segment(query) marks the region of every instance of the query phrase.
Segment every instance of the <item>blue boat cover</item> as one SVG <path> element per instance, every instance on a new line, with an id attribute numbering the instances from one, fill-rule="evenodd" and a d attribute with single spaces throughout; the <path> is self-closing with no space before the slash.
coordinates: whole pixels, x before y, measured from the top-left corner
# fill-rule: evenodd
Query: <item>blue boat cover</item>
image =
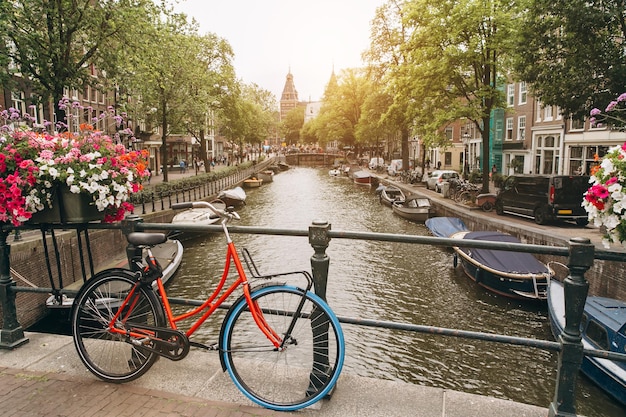
<path id="1" fill-rule="evenodd" d="M 460 218 L 452 217 L 433 217 L 426 220 L 425 223 L 426 227 L 430 230 L 433 235 L 439 237 L 449 237 L 453 234 L 462 231 L 467 231 L 468 229 L 464 223 Z"/>
<path id="2" fill-rule="evenodd" d="M 548 272 L 547 267 L 543 264 L 530 253 L 495 250 L 472 248 L 460 248 L 465 252 L 469 254 L 474 260 L 493 269 L 510 273 L 525 274 L 539 274 Z M 477 231 L 468 233 L 462 238 L 465 239 L 514 243 L 521 243 L 519 239 L 511 235 L 494 231 Z"/>

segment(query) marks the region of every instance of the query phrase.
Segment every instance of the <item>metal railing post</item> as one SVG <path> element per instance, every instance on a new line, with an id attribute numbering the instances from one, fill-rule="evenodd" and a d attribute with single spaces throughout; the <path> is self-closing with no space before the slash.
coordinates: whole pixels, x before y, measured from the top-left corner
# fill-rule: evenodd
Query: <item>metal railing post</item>
<path id="1" fill-rule="evenodd" d="M 572 238 L 569 243 L 570 247 L 568 265 L 570 273 L 564 281 L 565 326 L 558 340 L 561 345 L 559 354 L 556 385 L 554 398 L 549 408 L 549 417 L 567 417 L 576 416 L 575 391 L 578 375 L 583 358 L 583 346 L 581 340 L 580 326 L 589 285 L 584 276 L 585 272 L 594 264 L 594 247 L 588 238 Z"/>
<path id="2" fill-rule="evenodd" d="M 314 293 L 325 301 L 326 297 L 327 282 L 330 259 L 326 253 L 330 239 L 328 233 L 331 227 L 329 223 L 325 221 L 315 220 L 309 228 L 309 242 L 314 249 L 314 253 L 311 258 L 312 276 L 314 284 Z M 324 312 L 315 310 L 311 313 L 311 323 L 313 334 L 313 340 L 315 340 L 313 355 L 314 366 L 311 371 L 309 391 L 311 394 L 318 389 L 321 382 L 326 380 L 328 375 L 330 374 L 328 332 L 329 326 L 325 319 L 321 316 Z M 328 399 L 334 390 L 334 387 L 327 396 Z M 322 323 L 316 325 L 313 323 Z"/>
<path id="3" fill-rule="evenodd" d="M 314 292 L 324 300 L 326 301 L 326 294 L 328 274 L 330 259 L 326 253 L 330 240 L 328 233 L 332 227 L 327 221 L 316 220 L 309 228 L 309 242 L 314 249 L 314 253 L 311 258 L 312 275 L 314 283 Z"/>
<path id="4" fill-rule="evenodd" d="M 29 341 L 29 339 L 25 337 L 24 332 L 17 319 L 16 302 L 15 303 L 16 295 L 12 289 L 16 284 L 12 279 L 10 273 L 10 246 L 7 242 L 7 238 L 10 232 L 1 229 L 0 234 L 0 304 L 2 308 L 3 318 L 3 325 L 0 331 L 0 348 L 5 349 L 13 349 Z"/>

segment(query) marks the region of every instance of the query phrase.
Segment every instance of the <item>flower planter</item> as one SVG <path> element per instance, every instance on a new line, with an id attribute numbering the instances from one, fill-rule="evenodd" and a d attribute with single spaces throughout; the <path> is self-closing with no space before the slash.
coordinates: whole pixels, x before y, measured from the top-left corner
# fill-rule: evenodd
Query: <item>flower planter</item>
<path id="1" fill-rule="evenodd" d="M 104 216 L 103 212 L 98 211 L 90 195 L 83 193 L 76 194 L 70 192 L 68 187 L 60 186 L 54 191 L 52 201 L 53 207 L 47 208 L 42 211 L 34 213 L 29 222 L 38 224 L 45 223 L 85 223 L 102 220 Z"/>

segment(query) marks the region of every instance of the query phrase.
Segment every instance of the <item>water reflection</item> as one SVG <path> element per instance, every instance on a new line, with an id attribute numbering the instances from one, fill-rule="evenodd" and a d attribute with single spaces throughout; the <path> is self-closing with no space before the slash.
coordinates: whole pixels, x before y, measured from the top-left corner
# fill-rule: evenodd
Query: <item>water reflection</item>
<path id="1" fill-rule="evenodd" d="M 552 340 L 545 306 L 525 305 L 490 294 L 479 288 L 452 267 L 452 253 L 444 248 L 394 243 L 333 239 L 327 251 L 331 260 L 327 296 L 329 303 L 338 315 L 489 332 Z M 556 354 L 542 350 L 455 338 L 344 325 L 347 347 L 345 371 L 365 376 L 398 380 L 508 399 L 547 407 L 554 393 Z M 346 178 L 329 176 L 326 169 L 294 168 L 275 176 L 273 182 L 248 192 L 247 205 L 238 212 L 243 219 L 239 224 L 265 227 L 305 229 L 316 219 L 328 221 L 334 230 L 364 231 L 429 235 L 424 225 L 409 222 L 394 215 L 390 209 L 381 205 L 371 188 L 356 185 Z M 185 256 L 181 269 L 169 288 L 171 295 L 197 299 L 208 296 L 221 274 L 225 251 L 224 236 L 216 235 L 185 242 Z M 310 270 L 310 257 L 314 253 L 306 237 L 281 237 L 234 234 L 233 238 L 240 248 L 247 247 L 262 271 Z M 623 416 L 625 411 L 583 378 L 577 395 L 579 414 L 589 416 Z M 201 331 L 200 337 L 211 343 L 216 341 L 223 315 L 217 314 Z"/>

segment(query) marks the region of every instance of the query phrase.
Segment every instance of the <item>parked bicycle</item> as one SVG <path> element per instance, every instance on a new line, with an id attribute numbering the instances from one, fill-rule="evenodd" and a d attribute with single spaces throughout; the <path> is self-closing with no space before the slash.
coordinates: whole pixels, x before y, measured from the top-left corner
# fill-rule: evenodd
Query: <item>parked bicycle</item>
<path id="1" fill-rule="evenodd" d="M 214 291 L 202 305 L 178 315 L 174 315 L 161 279 L 161 268 L 149 248 L 166 241 L 166 234 L 135 232 L 126 235 L 129 243 L 147 252 L 145 262 L 135 261 L 136 271 L 118 268 L 101 271 L 86 283 L 76 297 L 71 317 L 74 343 L 80 358 L 89 371 L 100 379 L 118 383 L 134 380 L 147 372 L 159 356 L 175 361 L 183 359 L 192 347 L 218 351 L 223 369 L 228 372 L 238 389 L 252 401 L 266 408 L 281 411 L 293 411 L 309 406 L 326 396 L 334 386 L 342 369 L 345 353 L 345 342 L 339 321 L 325 301 L 310 291 L 313 284 L 311 274 L 306 271 L 261 275 L 246 248 L 242 252 L 242 257 L 251 275 L 249 280 L 227 227 L 228 221 L 241 219 L 232 207 L 221 210 L 206 202 L 173 204 L 174 209 L 207 207 L 220 217 L 227 246 L 225 265 L 222 276 Z M 232 305 L 224 318 L 217 344 L 208 345 L 190 339 L 196 331 L 238 287 L 244 292 Z M 288 276 L 302 282 L 300 286 L 267 281 L 278 278 L 286 280 Z M 186 331 L 178 329 L 179 322 L 198 316 Z M 236 276 L 234 282 L 227 286 L 228 276 Z M 232 264 L 237 274 L 230 274 Z M 251 287 L 261 280 L 261 285 Z"/>

